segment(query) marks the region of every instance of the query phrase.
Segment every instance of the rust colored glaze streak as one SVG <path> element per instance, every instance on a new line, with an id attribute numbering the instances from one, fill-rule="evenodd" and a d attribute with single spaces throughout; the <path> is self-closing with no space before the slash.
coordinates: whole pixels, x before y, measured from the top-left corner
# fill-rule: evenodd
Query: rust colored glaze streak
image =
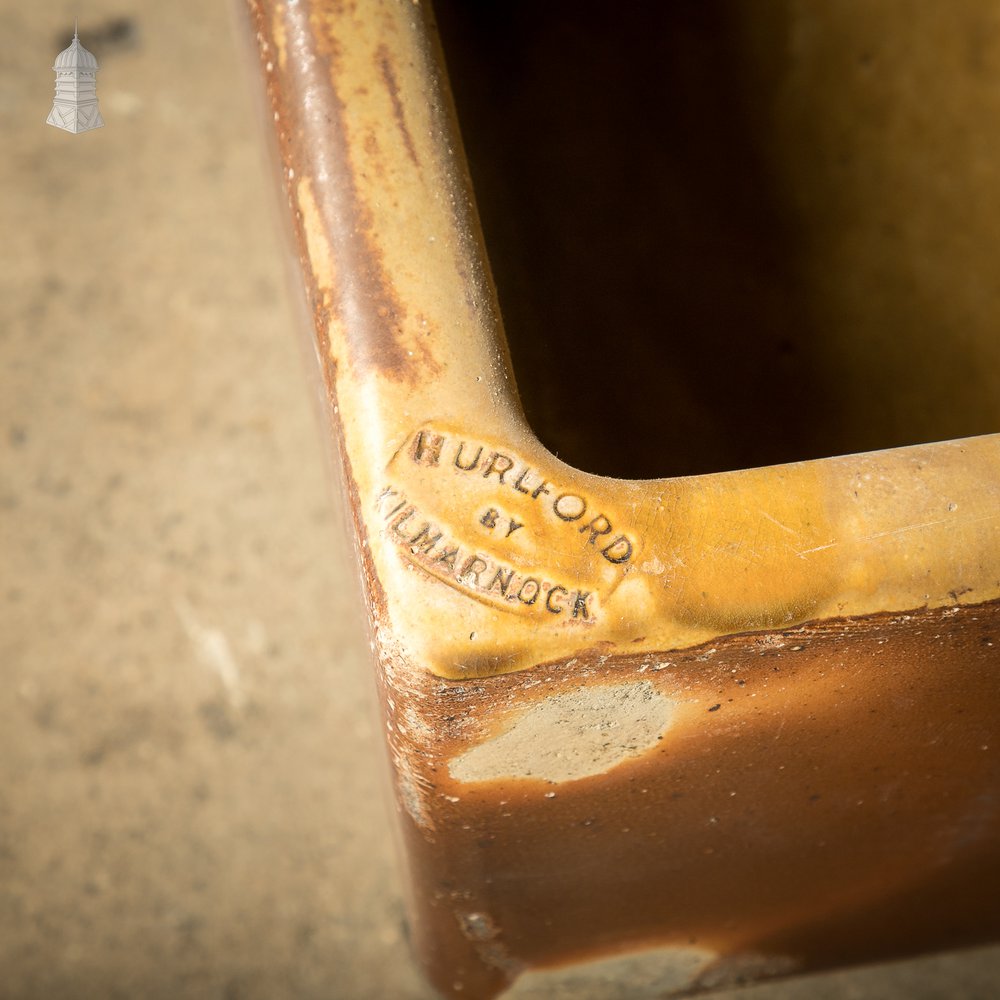
<path id="1" fill-rule="evenodd" d="M 624 949 L 700 949 L 718 957 L 696 971 L 691 990 L 799 968 L 813 969 L 991 940 L 1000 932 L 1000 915 L 991 886 L 999 885 L 1000 687 L 1000 602 L 985 605 L 831 621 L 774 633 L 736 636 L 684 652 L 607 657 L 593 652 L 517 674 L 457 684 L 427 677 L 423 688 L 396 702 L 393 715 L 407 730 L 426 822 L 406 817 L 406 837 L 418 891 L 417 944 L 430 976 L 446 996 L 497 996 L 524 969 L 575 963 Z M 497 705 L 513 706 L 498 728 L 507 733 L 536 706 L 579 690 L 583 680 L 589 691 L 646 684 L 674 705 L 672 718 L 650 748 L 598 773 L 557 781 L 529 756 L 506 757 L 472 776 L 454 764 L 470 744 L 485 746 L 499 737 L 496 722 L 483 724 Z M 583 735 L 555 718 L 564 759 Z"/>
<path id="2" fill-rule="evenodd" d="M 300 263 L 304 263 L 306 243 L 300 213 L 295 212 L 293 163 L 300 163 L 308 144 L 304 138 L 307 132 L 299 118 L 301 109 L 294 83 L 302 86 L 304 82 L 296 60 L 280 59 L 275 29 L 282 31 L 281 45 L 288 41 L 284 22 L 278 22 L 268 16 L 270 5 L 254 0 L 247 0 L 251 28 L 254 34 L 265 82 L 267 105 L 274 122 L 278 157 L 294 224 L 294 235 L 300 250 Z M 336 359 L 332 353 L 330 339 L 330 313 L 340 307 L 332 293 L 320 294 L 315 277 L 310 268 L 303 266 L 301 270 L 309 302 L 314 312 L 314 327 L 331 426 L 336 436 L 337 454 L 342 470 L 341 480 L 347 499 L 354 531 L 353 536 L 362 572 L 362 582 L 373 620 L 377 620 L 385 614 L 385 596 L 370 556 L 367 540 L 367 529 L 361 516 L 357 485 L 344 439 L 342 424 L 332 417 L 337 412 Z"/>
<path id="3" fill-rule="evenodd" d="M 393 114 L 401 135 L 407 152 L 414 166 L 419 167 L 419 159 L 406 121 L 405 114 L 400 98 L 398 85 L 392 65 L 391 57 L 385 45 L 379 45 L 377 55 L 380 71 L 392 104 Z"/>
<path id="4" fill-rule="evenodd" d="M 314 40 L 308 25 L 308 4 L 298 5 L 295 11 L 284 10 L 280 20 L 272 16 L 272 5 L 255 0 L 248 0 L 248 7 L 265 81 L 267 103 L 274 122 L 278 156 L 300 255 L 301 270 L 309 302 L 313 310 L 314 327 L 331 428 L 336 436 L 337 453 L 342 469 L 341 479 L 351 520 L 371 629 L 374 633 L 387 614 L 385 594 L 372 559 L 357 486 L 341 422 L 336 419 L 338 361 L 331 342 L 331 315 L 343 312 L 342 300 L 335 289 L 320 290 L 314 270 L 306 265 L 307 242 L 301 212 L 295 208 L 296 168 L 300 175 L 305 165 L 327 178 L 344 149 L 344 136 L 331 126 L 342 110 L 327 69 L 325 78 L 316 70 L 318 61 L 312 51 Z M 386 284 L 363 234 L 349 237 L 350 221 L 360 213 L 350 179 L 342 181 L 338 194 L 338 210 L 353 206 L 338 228 L 344 239 L 340 249 L 351 254 L 351 259 L 370 262 L 362 273 L 369 275 L 370 298 L 377 302 Z M 372 356 L 368 339 L 374 335 L 376 345 L 384 340 L 382 324 L 370 323 L 360 334 L 355 352 L 359 361 L 375 362 L 377 356 L 389 356 L 388 375 L 403 373 L 402 349 L 384 348 Z M 336 50 L 336 41 L 327 38 L 326 54 Z M 326 144 L 314 141 L 317 134 L 325 136 Z"/>
<path id="5" fill-rule="evenodd" d="M 294 214 L 299 247 L 325 366 L 341 363 L 330 335 L 332 321 L 345 336 L 349 360 L 362 372 L 369 368 L 392 380 L 409 383 L 433 373 L 438 367 L 426 347 L 420 344 L 415 352 L 404 345 L 402 336 L 407 314 L 384 268 L 369 209 L 359 196 L 351 168 L 351 138 L 347 132 L 345 105 L 337 87 L 340 49 L 329 4 L 285 4 L 280 19 L 287 58 L 278 59 L 272 19 L 266 16 L 265 4 L 251 2 L 275 125 L 289 202 Z M 332 288 L 320 288 L 314 268 L 306 264 L 309 245 L 301 210 L 296 207 L 298 186 L 309 183 L 309 196 L 313 199 L 336 266 L 336 280 Z M 383 48 L 379 54 L 381 71 L 395 107 L 400 104 L 389 54 Z M 413 148 L 400 107 L 399 127 Z"/>

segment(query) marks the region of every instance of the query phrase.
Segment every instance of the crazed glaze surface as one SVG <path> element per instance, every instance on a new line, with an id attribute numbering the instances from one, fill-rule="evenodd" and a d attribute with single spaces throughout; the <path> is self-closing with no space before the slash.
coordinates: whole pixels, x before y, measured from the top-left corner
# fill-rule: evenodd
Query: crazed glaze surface
<path id="1" fill-rule="evenodd" d="M 705 951 L 687 979 L 700 986 L 992 936 L 999 928 L 978 887 L 996 867 L 997 600 L 1000 596 L 1000 435 L 698 477 L 637 482 L 605 479 L 570 468 L 540 446 L 519 407 L 428 10 L 411 0 L 317 3 L 248 1 L 266 80 L 282 168 L 357 529 L 412 884 L 411 910 L 417 950 L 432 979 L 449 995 L 491 997 L 527 969 L 654 946 Z"/>

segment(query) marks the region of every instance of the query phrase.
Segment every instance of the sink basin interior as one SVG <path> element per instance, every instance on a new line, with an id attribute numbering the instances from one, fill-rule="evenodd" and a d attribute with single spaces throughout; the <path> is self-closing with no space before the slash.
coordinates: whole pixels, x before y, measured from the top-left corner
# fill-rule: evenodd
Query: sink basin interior
<path id="1" fill-rule="evenodd" d="M 565 461 L 594 473 L 633 478 L 704 473 L 970 436 L 1000 430 L 1000 133 L 1000 17 L 990 4 L 968 0 L 942 5 L 854 0 L 760 3 L 705 0 L 624 6 L 575 1 L 480 3 L 440 0 L 435 5 L 488 250 L 525 410 L 541 439 Z"/>

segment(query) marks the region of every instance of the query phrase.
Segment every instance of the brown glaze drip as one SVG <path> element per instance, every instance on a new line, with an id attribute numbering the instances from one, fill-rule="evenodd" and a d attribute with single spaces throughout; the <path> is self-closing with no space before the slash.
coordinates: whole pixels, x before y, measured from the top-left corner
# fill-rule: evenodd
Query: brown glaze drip
<path id="1" fill-rule="evenodd" d="M 318 74 L 315 58 L 289 58 L 283 70 L 280 65 L 269 8 L 253 0 L 248 1 L 251 25 L 258 38 L 259 56 L 266 83 L 267 104 L 274 117 L 277 155 L 292 217 L 292 235 L 298 247 L 307 300 L 312 310 L 319 368 L 324 387 L 325 415 L 335 438 L 337 455 L 361 576 L 361 583 L 369 613 L 369 632 L 373 634 L 387 613 L 384 590 L 373 565 L 367 541 L 367 531 L 341 423 L 337 416 L 337 360 L 333 355 L 330 336 L 330 319 L 341 307 L 336 295 L 331 302 L 318 288 L 315 274 L 306 266 L 307 244 L 300 213 L 294 213 L 295 186 L 288 169 L 303 171 L 305 164 L 314 169 L 326 158 L 342 156 L 346 150 L 345 140 L 338 130 L 329 128 L 335 114 L 342 117 L 343 107 L 332 86 L 327 60 L 335 57 L 336 41 L 327 38 Z M 392 291 L 383 275 L 372 287 L 377 290 L 367 297 L 376 304 L 376 315 L 396 315 L 382 300 Z M 386 374 L 390 377 L 400 376 L 401 365 L 411 362 L 401 344 L 394 349 L 384 348 L 376 353 L 384 359 L 387 349 L 395 358 Z M 357 238 L 351 245 L 371 261 L 365 272 L 379 277 L 377 251 Z M 362 228 L 353 216 L 334 218 L 344 238 L 353 225 L 355 234 Z M 381 339 L 383 324 L 369 323 L 359 341 L 359 349 L 369 350 L 367 338 L 375 332 Z M 300 45 L 310 45 L 313 35 L 300 30 Z M 361 212 L 348 181 L 349 200 Z M 316 190 L 317 202 L 323 207 L 323 188 Z M 428 357 L 421 355 L 421 362 L 434 368 Z M 326 149 L 315 141 L 322 134 Z M 303 101 L 307 93 L 321 98 Z"/>
<path id="2" fill-rule="evenodd" d="M 307 3 L 283 9 L 282 21 L 289 52 L 284 68 L 275 57 L 276 42 L 265 6 L 250 2 L 253 24 L 262 40 L 260 48 L 289 200 L 294 208 L 295 187 L 302 176 L 324 178 L 312 188 L 338 268 L 338 286 L 331 301 L 325 301 L 306 262 L 307 244 L 300 213 L 295 216 L 295 235 L 300 251 L 324 365 L 331 364 L 329 334 L 331 313 L 338 317 L 348 338 L 351 360 L 362 370 L 370 368 L 395 381 L 412 382 L 439 368 L 422 344 L 410 353 L 401 338 L 406 312 L 383 265 L 381 251 L 372 237 L 371 214 L 357 195 L 352 172 L 344 102 L 335 85 L 339 43 L 324 26 L 321 4 L 315 9 Z M 387 50 L 379 53 L 381 73 L 394 107 L 400 102 L 395 90 L 395 74 Z M 413 143 L 403 119 L 399 125 L 410 149 Z M 377 150 L 371 168 L 377 169 Z"/>
<path id="3" fill-rule="evenodd" d="M 391 100 L 394 118 L 399 129 L 406 151 L 414 166 L 419 167 L 419 161 L 410 131 L 406 122 L 405 113 L 399 94 L 399 88 L 392 65 L 391 56 L 386 46 L 382 45 L 377 49 L 378 62 L 381 75 Z"/>
<path id="4" fill-rule="evenodd" d="M 726 955 L 770 955 L 806 970 L 988 941 L 1000 935 L 995 889 L 1000 882 L 1000 732 L 1000 602 L 985 605 L 825 622 L 779 633 L 735 637 L 678 654 L 603 657 L 595 653 L 521 673 L 464 684 L 429 679 L 389 714 L 396 724 L 415 711 L 434 737 L 404 750 L 426 786 L 434 830 L 426 830 L 402 815 L 417 897 L 416 946 L 431 979 L 447 996 L 492 997 L 522 968 L 562 964 L 644 946 L 705 947 Z M 584 674 L 588 686 L 647 679 L 678 704 L 677 717 L 652 752 L 597 776 L 561 784 L 516 778 L 463 785 L 450 776 L 447 761 L 466 744 L 458 734 L 506 704 L 527 704 L 577 686 Z"/>

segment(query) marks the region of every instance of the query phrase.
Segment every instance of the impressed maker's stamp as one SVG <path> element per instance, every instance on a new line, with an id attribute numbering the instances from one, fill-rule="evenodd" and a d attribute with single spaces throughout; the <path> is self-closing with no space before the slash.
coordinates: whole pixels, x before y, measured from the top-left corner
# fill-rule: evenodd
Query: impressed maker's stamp
<path id="1" fill-rule="evenodd" d="M 566 622 L 591 623 L 599 616 L 601 597 L 616 587 L 639 547 L 637 540 L 611 509 L 592 494 L 527 461 L 512 451 L 473 437 L 426 426 L 415 432 L 390 460 L 385 483 L 374 500 L 383 536 L 389 539 L 405 561 L 472 598 L 514 612 L 539 614 Z"/>
<path id="2" fill-rule="evenodd" d="M 476 599 L 514 611 L 540 611 L 557 616 L 566 615 L 587 623 L 593 619 L 592 593 L 575 585 L 557 582 L 552 573 L 515 567 L 472 543 L 459 538 L 454 531 L 445 529 L 439 519 L 430 519 L 399 490 L 387 485 L 379 495 L 377 504 L 386 533 L 399 548 L 407 561 L 423 569 L 432 576 Z"/>
<path id="3" fill-rule="evenodd" d="M 498 500 L 512 492 L 530 501 L 537 513 L 569 528 L 579 535 L 581 544 L 590 547 L 611 564 L 624 564 L 631 559 L 635 545 L 625 533 L 618 531 L 609 516 L 580 491 L 551 482 L 539 471 L 509 452 L 493 449 L 484 444 L 423 428 L 414 435 L 407 450 L 413 463 L 428 469 L 457 470 L 471 479 L 481 478 L 488 487 L 495 488 Z"/>

